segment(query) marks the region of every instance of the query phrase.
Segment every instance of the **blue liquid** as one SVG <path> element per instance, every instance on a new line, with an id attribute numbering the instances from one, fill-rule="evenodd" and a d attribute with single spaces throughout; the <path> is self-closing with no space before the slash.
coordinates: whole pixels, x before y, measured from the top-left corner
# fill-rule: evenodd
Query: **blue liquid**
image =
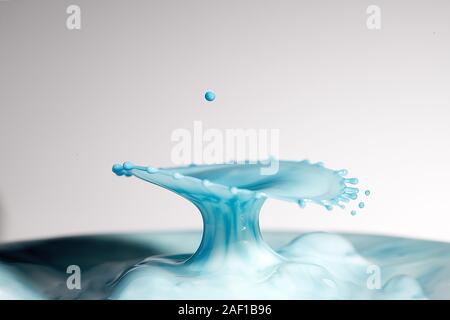
<path id="1" fill-rule="evenodd" d="M 210 102 L 215 100 L 216 95 L 215 94 L 215 93 L 211 91 L 207 91 L 205 94 L 205 99 Z"/>
<path id="2" fill-rule="evenodd" d="M 260 175 L 262 164 L 233 164 L 194 166 L 164 169 L 134 165 L 128 162 L 113 166 L 113 170 L 117 175 L 134 176 L 172 191 L 192 202 L 202 214 L 204 229 L 201 243 L 195 254 L 166 257 L 150 257 L 125 272 L 114 284 L 110 299 L 151 299 L 232 298 L 236 299 L 259 298 L 315 299 L 390 298 L 425 298 L 422 288 L 415 279 L 403 275 L 382 280 L 383 285 L 375 289 L 368 285 L 368 272 L 372 263 L 359 255 L 350 242 L 337 235 L 322 233 L 305 234 L 275 252 L 263 239 L 260 232 L 258 220 L 260 210 L 266 199 L 272 198 L 297 203 L 303 208 L 308 204 L 316 204 L 330 210 L 356 199 L 359 189 L 351 186 L 359 182 L 354 178 L 345 178 L 346 170 L 330 170 L 319 164 L 312 164 L 307 161 L 280 161 L 278 173 L 268 176 Z"/>
<path id="3" fill-rule="evenodd" d="M 84 236 L 57 238 L 0 245 L 0 299 L 107 299 L 115 295 L 119 287 L 112 285 L 118 277 L 129 270 L 133 270 L 133 266 L 158 257 L 167 261 L 181 261 L 187 259 L 191 254 L 178 254 L 193 252 L 198 248 L 201 238 L 200 232 L 178 232 L 163 232 Z M 346 272 L 348 279 L 358 284 L 347 292 L 341 292 L 339 298 L 386 298 L 385 291 L 376 290 L 371 290 L 369 294 L 357 296 L 357 288 L 370 276 L 360 263 L 361 259 L 354 259 L 354 254 L 342 257 L 342 253 L 338 249 L 343 242 L 350 246 L 352 252 L 357 252 L 356 257 L 363 257 L 363 261 L 370 262 L 369 272 L 374 265 L 380 266 L 382 286 L 386 290 L 390 286 L 390 298 L 404 297 L 404 291 L 391 285 L 396 282 L 404 285 L 413 277 L 427 298 L 434 299 L 450 299 L 450 244 L 430 241 L 383 236 L 340 234 L 328 238 L 331 242 L 317 242 L 311 235 L 296 230 L 296 232 L 264 232 L 264 240 L 277 252 L 289 252 L 289 243 L 303 243 L 298 259 L 307 264 L 315 257 L 320 258 L 321 266 L 340 278 L 344 277 L 342 271 Z M 230 278 L 223 284 L 223 277 L 213 278 L 206 276 L 199 280 L 201 286 L 193 288 L 191 292 L 179 291 L 186 285 L 183 281 L 194 282 L 194 277 L 178 279 L 177 283 L 164 283 L 167 278 L 167 274 L 159 278 L 161 285 L 158 297 L 183 296 L 191 299 L 204 296 L 210 298 L 224 296 L 224 290 L 228 290 L 229 297 L 244 296 L 238 290 L 242 288 L 241 284 L 246 286 L 246 296 L 258 297 L 264 296 L 292 298 L 300 296 L 299 292 L 292 292 L 294 287 L 305 288 L 304 296 L 311 298 L 324 297 L 322 291 L 313 290 L 307 293 L 308 278 L 297 279 L 292 271 L 298 270 L 296 263 L 292 263 L 287 276 L 282 267 L 275 275 L 284 275 L 290 282 L 279 288 L 280 282 L 272 277 L 267 282 L 275 284 L 264 292 L 255 292 L 263 282 L 251 288 L 252 281 L 235 275 L 236 283 L 231 282 Z M 66 287 L 67 276 L 66 267 L 76 263 L 81 269 L 81 290 L 71 290 Z M 149 297 L 145 279 L 155 282 L 155 277 L 141 279 L 145 283 L 134 291 L 134 297 Z M 210 295 L 204 293 L 206 283 L 210 283 Z M 214 287 L 214 281 L 222 281 L 221 287 Z M 337 246 L 333 243 L 333 239 L 338 239 Z M 309 278 L 321 279 L 312 274 Z M 356 269 L 356 275 L 351 272 Z"/>
<path id="4" fill-rule="evenodd" d="M 0 245 L 0 299 L 200 299 L 222 298 L 231 299 L 420 299 L 450 299 L 450 244 L 420 240 L 368 235 L 313 233 L 264 233 L 264 240 L 259 231 L 258 214 L 264 200 L 271 197 L 297 203 L 301 209 L 317 203 L 327 209 L 340 207 L 354 199 L 359 189 L 349 186 L 359 181 L 345 178 L 346 170 L 332 171 L 317 163 L 281 161 L 279 174 L 271 176 L 260 176 L 259 165 L 220 165 L 165 169 L 135 166 L 131 163 L 113 166 L 114 173 L 127 177 L 135 176 L 173 191 L 191 201 L 199 208 L 204 220 L 203 236 L 196 232 L 182 232 L 139 234 L 102 235 L 41 240 Z M 65 268 L 73 264 L 79 265 L 81 272 L 81 289 L 70 290 L 67 286 L 68 275 Z"/>

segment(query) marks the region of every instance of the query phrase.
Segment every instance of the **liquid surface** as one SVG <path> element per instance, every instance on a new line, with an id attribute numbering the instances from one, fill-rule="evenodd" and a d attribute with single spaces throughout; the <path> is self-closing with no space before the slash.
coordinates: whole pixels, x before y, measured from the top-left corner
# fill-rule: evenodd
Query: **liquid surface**
<path id="1" fill-rule="evenodd" d="M 0 245 L 0 299 L 109 299 L 116 289 L 115 284 L 119 276 L 148 257 L 164 256 L 171 257 L 183 252 L 187 256 L 198 248 L 201 238 L 201 232 L 156 232 L 152 233 L 88 236 L 50 239 Z M 347 243 L 351 243 L 358 255 L 373 265 L 380 266 L 382 285 L 394 277 L 405 276 L 416 279 L 426 297 L 430 299 L 450 299 L 450 244 L 438 242 L 370 235 L 335 234 L 334 236 Z M 289 243 L 299 237 L 305 237 L 308 233 L 298 232 L 264 232 L 264 239 L 275 251 L 279 251 Z M 81 270 L 81 289 L 71 291 L 66 285 L 69 276 L 66 272 L 68 265 L 77 264 Z"/>

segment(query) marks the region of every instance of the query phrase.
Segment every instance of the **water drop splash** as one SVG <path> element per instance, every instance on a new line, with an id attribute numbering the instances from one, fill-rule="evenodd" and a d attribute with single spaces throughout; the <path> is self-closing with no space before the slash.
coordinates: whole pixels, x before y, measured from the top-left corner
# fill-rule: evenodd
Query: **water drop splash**
<path id="1" fill-rule="evenodd" d="M 312 164 L 306 161 L 280 161 L 278 173 L 269 176 L 260 174 L 261 164 L 248 164 L 194 165 L 183 167 L 161 169 L 145 166 L 138 166 L 129 162 L 113 166 L 113 172 L 120 176 L 134 176 L 172 191 L 192 202 L 202 214 L 204 229 L 201 243 L 195 254 L 164 257 L 150 257 L 123 273 L 115 283 L 111 299 L 183 299 L 208 298 L 236 299 L 295 298 L 317 299 L 339 298 L 389 298 L 393 293 L 403 298 L 424 297 L 420 287 L 414 280 L 393 284 L 387 281 L 386 286 L 375 292 L 366 287 L 367 271 L 370 262 L 359 256 L 351 244 L 340 236 L 322 233 L 304 234 L 276 252 L 262 239 L 259 227 L 259 212 L 266 199 L 271 198 L 296 203 L 303 209 L 309 204 L 316 204 L 330 211 L 335 207 L 345 208 L 344 204 L 356 199 L 360 189 L 349 186 L 359 183 L 357 178 L 343 178 L 348 174 L 347 170 L 332 170 L 324 167 L 322 163 Z"/>
<path id="2" fill-rule="evenodd" d="M 347 174 L 347 170 L 331 170 L 326 168 L 320 163 L 312 164 L 306 160 L 302 161 L 280 161 L 278 173 L 271 175 L 260 175 L 262 164 L 238 164 L 234 163 L 215 165 L 193 165 L 182 167 L 162 169 L 146 166 L 137 166 L 130 162 L 113 165 L 112 171 L 119 176 L 134 176 L 170 190 L 181 195 L 196 204 L 199 200 L 203 202 L 213 199 L 221 198 L 223 200 L 236 197 L 233 201 L 246 202 L 263 194 L 264 198 L 272 198 L 297 203 L 303 208 L 308 203 L 318 204 L 329 210 L 336 206 L 342 206 L 344 202 L 356 199 L 359 188 L 347 186 L 359 183 L 357 178 L 342 178 Z"/>

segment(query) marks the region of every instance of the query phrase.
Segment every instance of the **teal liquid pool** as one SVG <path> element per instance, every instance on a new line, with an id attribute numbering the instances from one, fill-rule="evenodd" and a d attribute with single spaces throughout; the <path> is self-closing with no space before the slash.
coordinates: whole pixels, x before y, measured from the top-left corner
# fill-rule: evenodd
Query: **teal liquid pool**
<path id="1" fill-rule="evenodd" d="M 122 274 L 151 257 L 164 257 L 170 259 L 182 259 L 196 250 L 201 241 L 202 232 L 189 231 L 184 232 L 166 232 L 86 236 L 50 239 L 0 245 L 0 299 L 110 299 L 117 290 L 116 283 Z M 428 299 L 450 299 L 450 244 L 439 242 L 371 235 L 347 234 L 333 234 L 332 236 L 351 244 L 355 252 L 367 262 L 380 267 L 382 287 L 385 287 L 390 280 L 397 277 L 399 282 L 412 278 L 420 287 L 420 292 Z M 371 275 L 364 267 L 359 270 L 350 259 L 346 262 L 334 259 L 332 254 L 329 258 L 327 265 L 331 272 L 344 269 L 351 275 L 355 271 L 360 277 L 353 276 L 348 280 L 356 282 L 356 287 L 366 287 L 366 295 L 360 296 L 352 294 L 353 290 L 338 297 L 324 297 L 326 290 L 317 289 L 311 292 L 307 292 L 300 298 L 313 299 L 327 298 L 352 299 L 384 298 L 379 289 L 367 289 L 366 283 Z M 285 246 L 297 237 L 310 233 L 299 232 L 264 232 L 263 236 L 266 243 L 276 251 Z M 77 264 L 81 270 L 81 289 L 68 290 L 66 283 L 70 274 L 66 273 L 67 266 Z M 285 290 L 272 288 L 266 292 L 247 295 L 243 298 L 271 297 L 281 299 L 297 299 L 293 294 L 287 295 Z M 181 292 L 178 285 L 177 297 L 187 299 L 205 298 L 201 291 Z M 230 298 L 242 298 L 240 292 L 219 290 L 215 296 L 226 296 Z M 391 286 L 391 298 L 404 299 L 404 291 Z M 322 257 L 328 249 L 314 248 L 315 253 L 305 252 L 305 257 L 317 256 Z M 155 292 L 143 292 L 139 299 L 158 297 L 161 292 L 158 288 Z M 306 288 L 293 277 L 293 282 L 290 286 Z M 168 297 L 173 289 L 168 288 L 161 298 Z M 211 294 L 206 299 L 215 298 Z M 334 250 L 332 242 L 329 249 Z"/>

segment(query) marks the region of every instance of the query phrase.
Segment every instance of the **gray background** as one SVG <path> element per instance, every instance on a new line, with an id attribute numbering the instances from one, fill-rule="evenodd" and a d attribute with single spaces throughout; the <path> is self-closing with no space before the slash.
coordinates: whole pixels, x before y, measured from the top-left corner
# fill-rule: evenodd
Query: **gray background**
<path id="1" fill-rule="evenodd" d="M 201 120 L 206 128 L 280 128 L 280 154 L 282 158 L 322 161 L 331 168 L 347 168 L 373 191 L 364 209 L 354 218 L 347 211 L 335 210 L 331 213 L 316 206 L 301 210 L 295 205 L 270 200 L 263 209 L 261 220 L 263 229 L 334 230 L 402 235 L 450 241 L 448 195 L 450 176 L 449 164 L 450 110 L 450 1 L 263 1 L 259 0 L 59 1 L 24 1 L 0 1 L 0 240 L 5 241 L 53 236 L 104 232 L 201 228 L 200 216 L 188 202 L 162 189 L 134 179 L 117 178 L 111 172 L 111 164 L 125 160 L 158 166 L 171 166 L 171 132 L 177 128 L 192 129 L 193 120 Z M 77 3 L 82 9 L 82 31 L 69 31 L 66 27 L 66 7 Z M 382 8 L 382 29 L 377 32 L 366 28 L 366 7 L 374 3 Z M 218 96 L 213 103 L 204 102 L 203 93 L 212 88 Z"/>

